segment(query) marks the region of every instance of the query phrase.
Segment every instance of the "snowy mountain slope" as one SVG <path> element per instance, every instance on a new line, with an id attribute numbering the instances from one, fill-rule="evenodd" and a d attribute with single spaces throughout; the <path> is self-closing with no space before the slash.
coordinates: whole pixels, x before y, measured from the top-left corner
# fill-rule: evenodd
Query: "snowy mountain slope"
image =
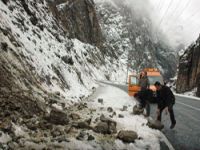
<path id="1" fill-rule="evenodd" d="M 114 74 L 118 71 L 118 76 L 123 77 L 123 65 L 121 65 L 117 59 L 113 60 L 114 65 L 112 65 L 108 57 L 104 57 L 100 49 L 91 45 L 82 43 L 82 42 L 76 39 L 69 39 L 63 30 L 62 26 L 60 26 L 48 8 L 48 4 L 44 1 L 23 1 L 11 1 L 7 2 L 7 5 L 0 1 L 1 11 L 1 19 L 0 23 L 1 35 L 1 63 L 5 65 L 1 69 L 2 77 L 3 79 L 5 73 L 9 74 L 7 80 L 9 85 L 2 85 L 2 87 L 9 87 L 10 91 L 16 84 L 16 90 L 20 88 L 24 90 L 39 91 L 46 91 L 51 93 L 60 92 L 65 99 L 71 99 L 75 96 L 77 101 L 81 95 L 88 95 L 91 88 L 96 86 L 93 80 L 104 80 L 109 77 L 118 79 Z"/>
<path id="2" fill-rule="evenodd" d="M 107 43 L 113 48 L 113 53 L 119 53 L 125 51 L 124 56 L 129 55 L 129 62 L 131 69 L 139 71 L 143 68 L 148 67 L 155 67 L 160 69 L 166 78 L 172 77 L 176 71 L 176 53 L 169 45 L 167 40 L 162 40 L 165 38 L 160 38 L 157 42 L 155 39 L 155 34 L 160 32 L 154 33 L 152 22 L 148 13 L 141 13 L 137 11 L 137 4 L 135 7 L 133 6 L 134 2 L 129 0 L 124 1 L 120 1 L 104 0 L 105 1 L 96 0 L 98 14 L 102 31 Z"/>

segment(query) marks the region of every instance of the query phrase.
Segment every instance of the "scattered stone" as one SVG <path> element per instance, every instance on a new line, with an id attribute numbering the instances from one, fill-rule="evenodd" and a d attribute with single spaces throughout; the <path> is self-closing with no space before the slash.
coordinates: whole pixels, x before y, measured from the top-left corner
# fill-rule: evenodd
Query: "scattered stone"
<path id="1" fill-rule="evenodd" d="M 109 128 L 108 123 L 104 122 L 100 122 L 94 127 L 94 131 L 98 133 L 107 134 L 108 134 L 108 130 Z"/>
<path id="2" fill-rule="evenodd" d="M 97 117 L 94 121 L 94 123 L 98 122 L 99 121 L 99 117 Z"/>
<path id="3" fill-rule="evenodd" d="M 66 104 L 65 103 L 61 103 L 62 108 L 64 109 L 66 106 Z M 64 97 L 63 99 L 65 99 Z"/>
<path id="4" fill-rule="evenodd" d="M 31 15 L 30 20 L 33 25 L 36 25 L 38 23 L 38 19 L 34 16 L 32 16 Z"/>
<path id="5" fill-rule="evenodd" d="M 53 130 L 51 133 L 51 134 L 53 137 L 57 137 L 61 135 L 61 132 L 57 130 Z"/>
<path id="6" fill-rule="evenodd" d="M 116 125 L 117 123 L 113 120 L 109 118 L 106 118 L 103 114 L 102 116 L 101 114 L 100 119 L 102 122 L 107 122 L 105 123 L 111 124 L 112 123 Z"/>
<path id="7" fill-rule="evenodd" d="M 92 120 L 92 118 L 88 118 L 90 119 L 86 119 L 84 122 L 88 123 L 88 125 L 90 125 Z"/>
<path id="8" fill-rule="evenodd" d="M 103 100 L 104 99 L 100 98 L 98 99 L 98 103 L 99 103 L 103 104 Z"/>
<path id="9" fill-rule="evenodd" d="M 5 5 L 6 3 L 6 6 L 9 0 L 2 0 Z"/>
<path id="10" fill-rule="evenodd" d="M 31 138 L 30 141 L 34 143 L 38 144 L 43 142 L 43 139 L 39 138 Z"/>
<path id="11" fill-rule="evenodd" d="M 6 51 L 7 53 L 8 44 L 4 42 L 0 44 L 2 45 L 1 46 L 2 50 Z"/>
<path id="12" fill-rule="evenodd" d="M 124 118 L 124 115 L 120 114 L 117 116 L 120 118 Z"/>
<path id="13" fill-rule="evenodd" d="M 82 130 L 76 138 L 77 139 L 83 141 L 85 138 L 87 134 L 88 133 L 86 133 L 83 131 Z"/>
<path id="14" fill-rule="evenodd" d="M 70 128 L 65 130 L 66 133 L 69 134 L 73 135 L 78 133 L 78 131 L 76 127 L 72 125 Z"/>
<path id="15" fill-rule="evenodd" d="M 16 149 L 17 145 L 17 143 L 12 141 L 8 143 L 8 145 L 9 149 L 13 150 Z"/>
<path id="16" fill-rule="evenodd" d="M 36 124 L 31 123 L 33 122 L 30 122 L 26 123 L 26 125 L 28 129 L 36 131 L 38 127 L 38 125 Z"/>
<path id="17" fill-rule="evenodd" d="M 108 107 L 107 110 L 107 111 L 111 113 L 112 111 L 113 113 L 113 108 L 112 107 Z"/>
<path id="18" fill-rule="evenodd" d="M 116 114 L 116 112 L 113 112 L 112 116 L 115 116 Z"/>
<path id="19" fill-rule="evenodd" d="M 56 93 L 55 91 L 55 95 L 60 96 L 61 96 L 61 94 L 58 90 Z"/>
<path id="20" fill-rule="evenodd" d="M 165 127 L 164 126 L 160 121 L 156 120 L 148 119 L 148 121 L 147 126 L 148 126 L 153 129 L 156 129 L 161 130 Z"/>
<path id="21" fill-rule="evenodd" d="M 49 97 L 48 102 L 50 105 L 57 104 L 58 103 L 57 100 L 54 99 L 54 98 L 50 98 Z"/>
<path id="22" fill-rule="evenodd" d="M 51 130 L 53 127 L 53 125 L 46 120 L 42 120 L 44 121 L 40 121 L 38 127 L 44 130 L 48 130 L 47 129 Z"/>
<path id="23" fill-rule="evenodd" d="M 91 135 L 89 135 L 87 140 L 90 141 L 95 140 L 95 137 Z"/>
<path id="24" fill-rule="evenodd" d="M 133 108 L 133 114 L 138 115 L 143 114 L 144 109 L 143 108 L 139 108 L 136 104 Z"/>
<path id="25" fill-rule="evenodd" d="M 11 122 L 9 119 L 5 119 L 1 122 L 0 126 L 0 130 L 4 131 L 5 132 L 11 132 L 12 127 L 12 123 Z"/>
<path id="26" fill-rule="evenodd" d="M 101 115 L 100 118 L 101 122 L 100 122 L 94 127 L 94 131 L 98 133 L 107 134 L 112 134 L 117 132 L 117 131 L 116 127 L 117 123 L 109 118 L 107 118 L 103 115 Z"/>
<path id="27" fill-rule="evenodd" d="M 60 110 L 54 109 L 52 111 L 51 109 L 50 116 L 46 119 L 48 119 L 48 121 L 54 124 L 59 125 L 65 125 L 69 123 L 69 118 L 68 120 L 67 114 Z"/>
<path id="28" fill-rule="evenodd" d="M 59 142 L 57 143 L 66 142 L 70 142 L 70 140 L 64 135 L 60 135 L 62 136 L 55 137 L 53 140 L 53 142 Z"/>
<path id="29" fill-rule="evenodd" d="M 96 109 L 90 109 L 90 114 L 94 114 L 92 113 L 96 112 Z"/>
<path id="30" fill-rule="evenodd" d="M 73 114 L 69 114 L 71 115 L 69 116 L 72 120 L 76 120 L 81 119 L 80 115 L 75 113 L 71 113 Z"/>
<path id="31" fill-rule="evenodd" d="M 92 127 L 87 123 L 89 122 L 83 121 L 81 122 L 75 123 L 73 126 L 80 129 L 92 129 Z"/>
<path id="32" fill-rule="evenodd" d="M 81 103 L 78 105 L 78 109 L 81 110 L 85 108 L 89 108 L 87 106 L 87 103 L 83 103 L 85 104 Z"/>
<path id="33" fill-rule="evenodd" d="M 123 106 L 122 111 L 127 111 L 128 107 L 127 106 Z"/>
<path id="34" fill-rule="evenodd" d="M 70 65 L 74 65 L 74 61 L 73 61 L 72 57 L 66 56 L 64 56 L 60 58 L 65 62 L 65 63 Z"/>
<path id="35" fill-rule="evenodd" d="M 138 137 L 137 133 L 133 131 L 123 130 L 122 130 L 118 133 L 117 138 L 119 139 L 123 141 L 123 142 L 130 143 L 135 141 Z"/>

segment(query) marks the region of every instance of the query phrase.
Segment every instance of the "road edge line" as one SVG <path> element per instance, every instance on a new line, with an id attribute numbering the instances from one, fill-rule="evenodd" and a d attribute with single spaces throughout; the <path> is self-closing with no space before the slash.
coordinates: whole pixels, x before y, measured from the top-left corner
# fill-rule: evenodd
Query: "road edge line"
<path id="1" fill-rule="evenodd" d="M 163 140 L 163 143 L 164 141 L 167 146 L 168 146 L 169 150 L 175 150 L 171 143 L 170 142 L 161 130 L 160 133 Z M 149 118 L 154 119 L 152 117 Z"/>
<path id="2" fill-rule="evenodd" d="M 174 93 L 175 96 L 177 96 L 185 98 L 189 98 L 193 100 L 200 101 L 200 98 L 194 96 L 190 96 L 181 94 Z"/>
<path id="3" fill-rule="evenodd" d="M 166 145 L 168 146 L 169 150 L 175 150 L 171 143 L 170 142 L 165 135 L 161 132 L 162 138 Z"/>

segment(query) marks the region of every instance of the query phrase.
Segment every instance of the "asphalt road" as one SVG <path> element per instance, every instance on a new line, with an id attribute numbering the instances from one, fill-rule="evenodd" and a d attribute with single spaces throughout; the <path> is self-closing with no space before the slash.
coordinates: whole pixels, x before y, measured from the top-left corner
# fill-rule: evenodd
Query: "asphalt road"
<path id="1" fill-rule="evenodd" d="M 176 103 L 174 107 L 174 111 L 177 124 L 176 125 L 174 129 L 172 131 L 169 127 L 171 123 L 169 115 L 166 115 L 163 111 L 162 118 L 162 122 L 165 126 L 165 127 L 162 131 L 173 146 L 176 150 L 200 150 L 200 101 L 192 99 L 193 98 L 186 98 L 178 96 L 176 96 Z M 111 85 L 119 88 L 127 92 L 127 85 L 122 85 L 109 83 L 103 82 L 103 83 Z M 151 117 L 155 119 L 156 117 L 156 104 L 151 104 Z"/>

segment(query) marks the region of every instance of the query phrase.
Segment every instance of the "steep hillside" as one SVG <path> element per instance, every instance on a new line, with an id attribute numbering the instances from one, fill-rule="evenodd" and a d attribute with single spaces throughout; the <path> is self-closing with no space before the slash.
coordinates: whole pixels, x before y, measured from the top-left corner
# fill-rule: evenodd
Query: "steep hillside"
<path id="1" fill-rule="evenodd" d="M 155 40 L 156 35 L 160 32 L 153 33 L 153 25 L 151 20 L 149 14 L 142 13 L 137 11 L 137 6 L 134 7 L 132 1 L 127 0 L 122 2 L 122 1 L 107 0 L 99 1 L 101 0 L 96 0 L 97 6 L 98 15 L 103 34 L 103 37 L 105 37 L 107 44 L 111 47 L 113 55 L 117 51 L 119 54 L 125 52 L 123 56 L 129 57 L 128 60 L 132 70 L 136 70 L 138 71 L 145 67 L 155 67 L 160 69 L 165 77 L 167 78 L 171 77 L 175 74 L 176 70 L 176 52 L 169 46 L 168 42 L 163 39 Z"/>
<path id="2" fill-rule="evenodd" d="M 25 91 L 43 91 L 52 93 L 59 92 L 65 99 L 70 99 L 75 96 L 78 100 L 81 95 L 88 95 L 89 89 L 95 86 L 94 79 L 104 79 L 109 78 L 110 75 L 117 72 L 117 70 L 123 72 L 123 68 L 119 63 L 117 59 L 112 59 L 116 64 L 111 66 L 113 69 L 111 73 L 107 71 L 111 65 L 110 58 L 106 57 L 101 50 L 94 46 L 82 43 L 81 41 L 71 38 L 79 38 L 80 34 L 81 40 L 85 39 L 85 42 L 91 42 L 98 45 L 101 41 L 96 40 L 89 35 L 91 34 L 96 37 L 100 38 L 101 32 L 99 31 L 85 31 L 86 26 L 90 30 L 94 30 L 87 25 L 93 21 L 94 28 L 98 28 L 98 21 L 95 16 L 94 5 L 90 1 L 78 2 L 72 6 L 70 2 L 66 2 L 63 4 L 55 5 L 56 12 L 62 11 L 66 7 L 70 7 L 71 11 L 76 11 L 78 6 L 86 13 L 85 20 L 79 20 L 80 16 L 73 13 L 73 17 L 78 21 L 74 23 L 71 18 L 65 18 L 68 23 L 72 23 L 71 28 L 67 28 L 67 25 L 62 23 L 60 25 L 60 20 L 54 17 L 54 11 L 52 14 L 52 9 L 46 1 L 27 1 L 21 0 L 19 1 L 10 1 L 3 3 L 1 0 L 1 19 L 0 23 L 1 53 L 1 76 L 1 87 L 5 88 L 9 91 L 13 91 L 15 89 Z M 93 9 L 94 13 L 93 20 L 90 20 L 88 8 Z M 76 31 L 76 27 L 80 27 L 80 31 Z M 77 13 L 81 13 L 78 10 Z M 92 39 L 88 39 L 89 36 Z"/>
<path id="3" fill-rule="evenodd" d="M 197 87 L 197 96 L 200 96 L 200 37 L 199 37 L 196 42 L 189 47 L 188 48 L 180 58 L 179 63 L 179 70 L 177 80 L 177 86 L 176 88 L 179 93 L 191 90 Z"/>

